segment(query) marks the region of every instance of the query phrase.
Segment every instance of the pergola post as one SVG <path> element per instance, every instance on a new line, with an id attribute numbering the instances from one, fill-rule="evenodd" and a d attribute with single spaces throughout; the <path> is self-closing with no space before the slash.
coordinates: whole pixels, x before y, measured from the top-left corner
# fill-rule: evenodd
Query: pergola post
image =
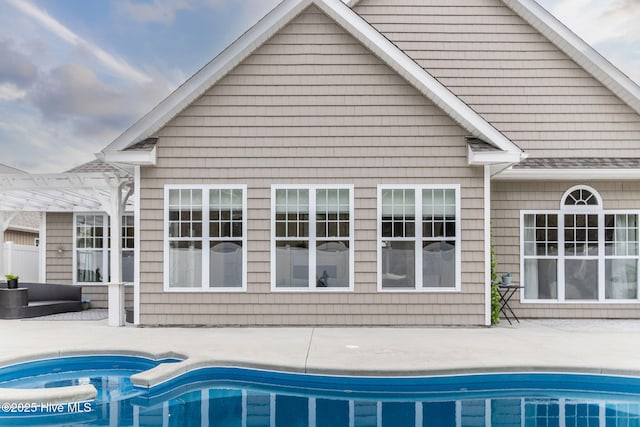
<path id="1" fill-rule="evenodd" d="M 110 276 L 108 286 L 108 322 L 109 326 L 123 326 L 125 318 L 125 295 L 124 284 L 122 281 L 121 255 L 122 241 L 122 217 L 127 200 L 131 194 L 130 183 L 128 180 L 117 178 L 109 178 L 109 183 L 110 193 L 108 213 L 110 217 Z"/>

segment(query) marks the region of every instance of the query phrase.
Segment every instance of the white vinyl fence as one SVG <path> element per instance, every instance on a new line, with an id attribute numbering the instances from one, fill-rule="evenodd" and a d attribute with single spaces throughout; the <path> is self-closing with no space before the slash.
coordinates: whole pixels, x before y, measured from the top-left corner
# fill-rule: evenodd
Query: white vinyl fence
<path id="1" fill-rule="evenodd" d="M 18 245 L 8 241 L 4 245 L 4 266 L 5 274 L 14 274 L 19 276 L 19 280 L 23 282 L 39 282 L 39 247 L 33 246 Z"/>

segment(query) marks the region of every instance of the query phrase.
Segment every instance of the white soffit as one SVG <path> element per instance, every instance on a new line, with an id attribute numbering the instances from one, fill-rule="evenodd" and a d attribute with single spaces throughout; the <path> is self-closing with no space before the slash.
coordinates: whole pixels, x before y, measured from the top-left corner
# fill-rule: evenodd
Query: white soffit
<path id="1" fill-rule="evenodd" d="M 573 32 L 554 16 L 541 6 L 534 0 L 501 0 L 513 11 L 545 36 L 573 60 L 637 112 L 640 113 L 640 87 L 632 80 L 600 54 L 592 47 Z"/>
<path id="2" fill-rule="evenodd" d="M 508 168 L 491 177 L 493 181 L 528 181 L 533 180 L 537 181 L 552 180 L 556 181 L 591 180 L 640 180 L 640 169 L 594 169 L 590 168 L 582 169 L 519 169 Z"/>
<path id="3" fill-rule="evenodd" d="M 306 8 L 313 4 L 317 6 L 427 97 L 473 135 L 486 141 L 505 151 L 520 154 L 522 150 L 429 74 L 413 60 L 352 10 L 342 0 L 285 0 L 213 60 L 200 70 L 153 109 L 105 148 L 103 153 L 123 150 L 132 144 L 151 136 L 175 116 L 211 87 Z"/>

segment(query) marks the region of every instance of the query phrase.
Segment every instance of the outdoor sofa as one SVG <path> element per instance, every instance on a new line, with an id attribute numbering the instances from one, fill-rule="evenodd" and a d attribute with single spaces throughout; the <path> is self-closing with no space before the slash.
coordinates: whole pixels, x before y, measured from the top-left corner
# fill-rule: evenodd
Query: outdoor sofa
<path id="1" fill-rule="evenodd" d="M 69 285 L 42 283 L 26 283 L 20 282 L 19 289 L 11 290 L 7 288 L 6 284 L 0 284 L 0 319 L 14 319 L 34 317 L 66 312 L 74 312 L 82 310 L 82 291 L 80 287 Z"/>

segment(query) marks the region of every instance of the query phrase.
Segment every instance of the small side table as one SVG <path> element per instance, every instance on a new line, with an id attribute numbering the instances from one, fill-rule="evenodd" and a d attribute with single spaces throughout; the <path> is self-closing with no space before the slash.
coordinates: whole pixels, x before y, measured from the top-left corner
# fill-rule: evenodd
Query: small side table
<path id="1" fill-rule="evenodd" d="M 518 318 L 510 307 L 509 302 L 514 295 L 518 290 L 523 288 L 523 286 L 512 284 L 508 284 L 498 283 L 498 287 L 500 298 L 500 311 L 504 316 L 511 326 L 512 323 L 511 318 L 520 323 Z"/>
<path id="2" fill-rule="evenodd" d="M 0 308 L 10 309 L 14 309 L 28 305 L 28 288 L 22 288 L 12 289 L 0 288 Z"/>

